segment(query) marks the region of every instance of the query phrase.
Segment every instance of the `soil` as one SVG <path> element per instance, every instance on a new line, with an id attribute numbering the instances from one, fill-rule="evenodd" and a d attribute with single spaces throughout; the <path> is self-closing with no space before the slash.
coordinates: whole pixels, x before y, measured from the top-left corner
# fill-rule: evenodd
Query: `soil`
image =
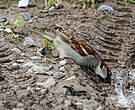
<path id="1" fill-rule="evenodd" d="M 39 11 L 44 9 L 42 2 L 27 8 L 18 8 L 16 2 L 12 2 L 8 3 L 4 1 L 0 3 L 0 17 L 5 16 L 10 23 L 8 24 L 1 23 L 7 28 L 11 28 L 13 26 L 13 22 L 21 17 L 21 13 L 27 12 L 31 15 L 31 20 L 27 21 L 23 20 L 19 26 L 14 31 L 19 35 L 19 39 L 15 39 L 12 33 L 0 32 L 0 110 L 46 110 L 72 110 L 76 109 L 81 110 L 118 110 L 122 109 L 135 110 L 135 88 L 134 78 L 135 58 L 135 8 L 134 4 L 124 4 L 118 1 L 114 0 L 106 0 L 105 2 L 96 4 L 96 8 L 103 4 L 111 5 L 114 9 L 114 12 L 111 14 L 107 12 L 103 12 L 97 11 L 94 16 L 94 10 L 90 7 L 88 5 L 86 9 L 82 9 L 81 5 L 74 3 L 64 1 L 54 10 L 41 13 Z M 30 57 L 37 55 L 37 49 L 42 48 L 43 46 L 43 38 L 37 34 L 29 32 L 28 29 L 35 30 L 41 32 L 47 29 L 59 28 L 60 27 L 67 32 L 69 35 L 74 36 L 80 39 L 80 40 L 88 42 L 99 54 L 106 62 L 110 68 L 112 72 L 112 84 L 107 84 L 103 82 L 98 79 L 90 77 L 91 76 L 81 70 L 79 66 L 71 62 L 65 65 L 64 66 L 67 72 L 64 78 L 60 79 L 55 78 L 56 84 L 47 89 L 37 85 L 37 82 L 44 82 L 52 76 L 45 74 L 40 74 L 28 72 L 28 68 L 24 68 L 23 66 L 26 62 L 31 61 Z M 43 56 L 41 60 L 33 61 L 34 63 L 39 64 L 46 66 L 49 64 L 47 62 L 43 63 L 47 58 L 54 60 L 57 63 L 53 65 L 55 70 L 60 60 L 57 56 L 51 54 L 58 54 L 55 52 L 46 52 L 46 55 Z M 26 37 L 30 37 L 37 43 L 37 47 L 28 47 L 23 45 L 24 39 Z M 23 54 L 18 54 L 12 51 L 13 46 L 21 50 Z M 22 63 L 17 63 L 17 66 L 12 65 L 19 59 L 23 59 L 25 61 Z M 1 39 L 6 38 L 3 40 Z"/>

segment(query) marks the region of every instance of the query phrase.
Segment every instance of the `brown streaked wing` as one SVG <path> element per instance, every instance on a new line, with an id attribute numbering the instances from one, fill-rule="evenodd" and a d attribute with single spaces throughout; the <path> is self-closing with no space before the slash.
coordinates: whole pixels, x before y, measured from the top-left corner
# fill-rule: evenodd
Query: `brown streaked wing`
<path id="1" fill-rule="evenodd" d="M 67 45 L 69 45 L 76 51 L 81 55 L 83 56 L 87 56 L 86 55 L 82 48 L 81 47 L 79 41 L 78 43 L 78 39 L 77 41 L 74 37 L 69 36 L 69 35 L 59 31 L 56 31 L 62 39 L 63 40 L 67 43 L 69 44 Z"/>
<path id="2" fill-rule="evenodd" d="M 81 44 L 85 50 L 86 50 L 88 54 L 96 56 L 98 56 L 98 55 L 95 50 L 91 47 L 85 42 L 81 42 Z"/>

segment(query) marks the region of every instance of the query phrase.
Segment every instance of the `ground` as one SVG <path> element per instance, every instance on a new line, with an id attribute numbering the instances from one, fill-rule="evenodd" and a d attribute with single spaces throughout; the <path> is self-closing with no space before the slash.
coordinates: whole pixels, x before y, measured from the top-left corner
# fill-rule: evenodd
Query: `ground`
<path id="1" fill-rule="evenodd" d="M 75 109 L 82 110 L 110 110 L 129 109 L 133 110 L 135 107 L 135 100 L 134 79 L 135 69 L 134 71 L 135 63 L 134 53 L 135 51 L 134 47 L 135 45 L 135 6 L 132 4 L 124 4 L 114 0 L 108 1 L 106 0 L 105 2 L 96 4 L 96 8 L 102 4 L 106 4 L 111 6 L 115 9 L 113 13 L 103 12 L 97 11 L 97 15 L 94 16 L 93 8 L 87 7 L 86 9 L 82 9 L 80 5 L 68 2 L 63 2 L 54 10 L 41 13 L 39 11 L 44 9 L 44 8 L 42 3 L 38 3 L 34 6 L 22 9 L 17 7 L 17 3 L 13 2 L 8 3 L 1 1 L 0 6 L 0 17 L 5 16 L 9 24 L 0 23 L 6 28 L 11 29 L 14 21 L 22 17 L 23 20 L 19 26 L 14 31 L 19 35 L 19 39 L 13 38 L 13 33 L 9 33 L 0 31 L 0 100 L 0 110 L 5 110 L 10 109 L 17 110 L 46 110 L 44 109 L 53 110 L 71 110 Z M 25 67 L 23 66 L 29 62 L 33 62 L 33 64 L 39 65 L 42 67 L 46 67 L 49 65 L 53 65 L 54 68 L 49 71 L 58 71 L 60 67 L 59 63 L 61 59 L 58 58 L 57 52 L 53 50 L 49 52 L 45 52 L 45 54 L 42 58 L 38 60 L 33 60 L 29 58 L 37 55 L 37 50 L 43 47 L 43 38 L 37 34 L 29 32 L 28 29 L 35 30 L 41 32 L 47 29 L 52 29 L 60 27 L 64 30 L 70 35 L 79 38 L 80 40 L 88 42 L 99 54 L 106 62 L 110 68 L 112 72 L 112 84 L 107 84 L 101 81 L 96 81 L 96 78 L 92 78 L 89 74 L 85 73 L 79 66 L 71 62 L 64 65 L 65 70 L 63 71 L 66 73 L 64 77 L 59 79 L 54 77 L 53 73 L 49 76 L 46 71 L 41 74 L 38 72 L 33 72 L 29 71 L 30 67 Z M 36 43 L 36 47 L 32 47 L 24 46 L 23 44 L 25 37 L 31 37 Z M 28 21 L 25 21 L 21 15 L 24 12 L 28 12 L 32 18 Z M 12 48 L 17 48 L 21 50 L 21 53 L 16 53 Z M 52 81 L 47 85 L 44 86 L 49 79 Z M 23 58 L 23 63 L 16 61 Z M 47 86 L 50 84 L 52 84 L 51 86 Z"/>

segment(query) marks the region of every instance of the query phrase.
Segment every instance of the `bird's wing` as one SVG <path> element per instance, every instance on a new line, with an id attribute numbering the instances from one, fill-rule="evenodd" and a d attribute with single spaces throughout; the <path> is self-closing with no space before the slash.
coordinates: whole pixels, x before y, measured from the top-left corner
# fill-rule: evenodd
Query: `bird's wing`
<path id="1" fill-rule="evenodd" d="M 56 31 L 56 32 L 60 38 L 64 41 L 69 45 L 72 47 L 70 48 L 72 48 L 82 56 L 86 56 L 87 55 L 83 49 L 79 41 L 73 37 L 66 34 L 62 32 L 58 31 Z"/>
<path id="2" fill-rule="evenodd" d="M 105 62 L 98 54 L 88 43 L 84 42 L 81 41 L 74 37 L 68 35 L 63 32 L 57 31 L 56 32 L 63 41 L 64 41 L 69 45 L 76 51 L 81 55 L 84 56 L 88 55 L 92 55 L 99 58 L 101 62 L 101 69 L 104 69 L 102 68 L 106 69 L 107 73 L 111 73 L 110 69 L 109 68 L 106 64 Z"/>

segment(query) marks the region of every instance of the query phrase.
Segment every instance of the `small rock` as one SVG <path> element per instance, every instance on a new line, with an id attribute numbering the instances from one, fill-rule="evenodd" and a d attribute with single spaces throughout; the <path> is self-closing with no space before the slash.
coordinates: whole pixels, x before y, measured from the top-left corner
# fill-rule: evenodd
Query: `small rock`
<path id="1" fill-rule="evenodd" d="M 54 77 L 58 79 L 61 79 L 66 76 L 65 75 L 63 72 L 56 72 L 53 74 L 53 78 Z"/>
<path id="2" fill-rule="evenodd" d="M 39 91 L 40 93 L 41 94 L 42 94 L 48 91 L 46 90 L 48 89 L 43 88 Z"/>
<path id="3" fill-rule="evenodd" d="M 60 67 L 59 71 L 64 72 L 65 72 L 65 67 L 63 66 L 61 67 Z"/>
<path id="4" fill-rule="evenodd" d="M 9 25 L 9 21 L 5 21 L 4 25 L 5 23 L 5 25 Z"/>
<path id="5" fill-rule="evenodd" d="M 65 58 L 63 61 L 62 59 L 59 63 L 60 66 L 62 66 L 66 64 L 67 62 Z"/>
<path id="6" fill-rule="evenodd" d="M 21 50 L 17 48 L 13 48 L 12 51 L 14 51 L 18 54 L 21 54 L 23 52 Z"/>
<path id="7" fill-rule="evenodd" d="M 29 58 L 32 60 L 41 60 L 41 56 L 33 56 Z"/>
<path id="8" fill-rule="evenodd" d="M 83 110 L 83 104 L 81 103 L 75 103 L 74 105 L 75 109 L 79 110 Z"/>
<path id="9" fill-rule="evenodd" d="M 96 10 L 104 11 L 108 11 L 106 12 L 113 13 L 114 11 L 114 10 L 111 6 L 107 5 L 102 5 Z"/>
<path id="10" fill-rule="evenodd" d="M 20 60 L 16 60 L 16 62 L 20 63 L 24 63 L 24 60 L 22 59 L 18 59 Z"/>
<path id="11" fill-rule="evenodd" d="M 43 48 L 41 48 L 37 50 L 37 54 L 40 56 L 44 56 L 41 54 L 41 52 Z"/>
<path id="12" fill-rule="evenodd" d="M 13 63 L 7 68 L 12 71 L 16 69 L 19 69 L 20 68 L 18 64 L 17 63 Z"/>
<path id="13" fill-rule="evenodd" d="M 5 27 L 4 26 L 0 26 L 0 31 L 4 31 L 5 29 Z"/>
<path id="14" fill-rule="evenodd" d="M 48 59 L 48 61 L 52 64 L 56 64 L 56 61 L 52 59 Z"/>
<path id="15" fill-rule="evenodd" d="M 33 67 L 35 64 L 32 62 L 27 62 L 27 63 L 22 66 L 24 67 Z"/>
<path id="16" fill-rule="evenodd" d="M 45 70 L 48 71 L 49 71 L 53 69 L 53 65 L 50 65 L 46 67 Z"/>
<path id="17" fill-rule="evenodd" d="M 44 88 L 48 88 L 48 89 L 52 86 L 56 84 L 56 82 L 53 77 L 50 77 L 47 81 L 43 83 L 37 82 L 38 87 L 39 86 L 43 86 Z"/>
<path id="18" fill-rule="evenodd" d="M 18 4 L 18 7 L 21 8 L 26 8 L 29 4 L 29 0 L 20 0 Z"/>
<path id="19" fill-rule="evenodd" d="M 55 10 L 55 6 L 53 5 L 47 10 L 51 11 Z"/>
<path id="20" fill-rule="evenodd" d="M 33 39 L 29 37 L 25 37 L 23 45 L 26 46 L 32 47 L 37 45 L 36 44 L 35 41 L 31 40 Z"/>
<path id="21" fill-rule="evenodd" d="M 12 63 L 12 67 L 13 65 L 14 67 L 19 65 L 16 63 Z"/>
<path id="22" fill-rule="evenodd" d="M 54 72 L 52 71 L 49 71 L 47 72 L 44 73 L 50 76 L 52 76 Z"/>
<path id="23" fill-rule="evenodd" d="M 25 12 L 21 14 L 25 21 L 27 21 L 31 19 L 30 15 L 28 14 L 30 13 Z"/>
<path id="24" fill-rule="evenodd" d="M 40 10 L 40 13 L 45 13 L 49 11 L 46 10 Z"/>
<path id="25" fill-rule="evenodd" d="M 0 22 L 6 22 L 7 21 L 6 17 L 0 17 Z"/>
<path id="26" fill-rule="evenodd" d="M 59 56 L 59 54 L 57 50 L 55 49 L 51 51 L 52 55 L 54 58 L 58 58 Z"/>
<path id="27" fill-rule="evenodd" d="M 68 80 L 73 80 L 77 78 L 74 76 L 72 76 L 66 79 L 67 80 L 70 81 Z"/>
<path id="28" fill-rule="evenodd" d="M 7 28 L 3 31 L 9 33 L 13 33 L 11 29 Z"/>
<path id="29" fill-rule="evenodd" d="M 22 107 L 25 105 L 22 103 L 18 103 L 16 106 L 21 108 Z"/>
<path id="30" fill-rule="evenodd" d="M 21 56 L 24 57 L 25 55 L 25 53 L 21 53 Z"/>
<path id="31" fill-rule="evenodd" d="M 71 64 L 66 64 L 68 65 L 64 65 L 65 70 L 67 71 L 71 70 L 72 66 Z"/>
<path id="32" fill-rule="evenodd" d="M 43 66 L 39 65 L 35 65 L 27 71 L 31 72 L 38 73 L 42 74 L 45 73 L 45 68 Z"/>

